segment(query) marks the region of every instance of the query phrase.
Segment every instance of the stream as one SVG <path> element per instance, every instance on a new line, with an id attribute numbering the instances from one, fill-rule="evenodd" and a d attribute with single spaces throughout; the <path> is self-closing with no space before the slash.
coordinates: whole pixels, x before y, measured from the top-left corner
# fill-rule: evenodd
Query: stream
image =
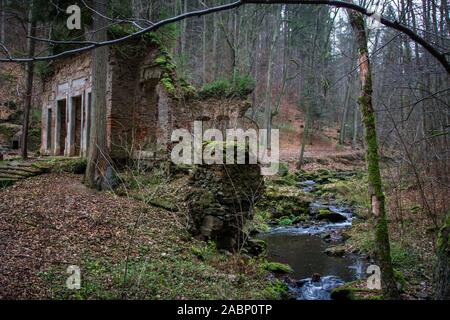
<path id="1" fill-rule="evenodd" d="M 330 241 L 340 241 L 339 231 L 351 225 L 352 221 L 352 214 L 349 209 L 332 204 L 315 201 L 310 206 L 312 210 L 326 208 L 345 217 L 345 221 L 337 223 L 323 222 L 316 222 L 310 226 L 298 227 L 274 227 L 268 232 L 260 235 L 260 239 L 266 240 L 268 252 L 267 256 L 268 260 L 289 264 L 294 271 L 290 276 L 296 280 L 287 282 L 289 289 L 298 300 L 330 300 L 330 293 L 332 289 L 343 284 L 364 277 L 365 263 L 357 257 L 336 257 L 327 255 L 324 250 L 331 245 L 322 239 L 326 235 Z M 309 193 L 314 187 L 314 181 L 305 181 L 302 186 L 304 192 Z"/>

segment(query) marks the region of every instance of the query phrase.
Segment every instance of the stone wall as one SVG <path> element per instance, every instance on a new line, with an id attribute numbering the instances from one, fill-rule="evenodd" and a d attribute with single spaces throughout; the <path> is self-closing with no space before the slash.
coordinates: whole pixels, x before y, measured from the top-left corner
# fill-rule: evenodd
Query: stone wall
<path id="1" fill-rule="evenodd" d="M 156 62 L 162 53 L 155 45 L 144 48 L 130 46 L 134 51 L 115 48 L 110 49 L 107 80 L 107 140 L 112 158 L 118 159 L 131 157 L 156 160 L 167 159 L 171 146 L 171 134 L 174 129 L 184 128 L 192 131 L 193 121 L 203 120 L 203 128 L 245 128 L 251 126 L 243 117 L 246 111 L 250 107 L 249 103 L 241 99 L 209 99 L 203 100 L 178 96 L 167 90 L 160 80 L 169 72 Z M 88 105 L 91 88 L 91 53 L 85 53 L 52 63 L 53 73 L 44 83 L 42 114 L 42 133 L 41 154 L 61 155 L 64 147 L 64 155 L 79 155 L 73 145 L 78 139 L 72 132 L 73 123 L 67 128 L 67 143 L 61 146 L 61 129 L 57 100 L 66 99 L 68 113 L 73 112 L 70 105 L 72 96 L 81 95 L 84 108 L 82 119 L 81 155 L 86 155 L 89 138 L 89 119 Z M 174 85 L 179 92 L 175 72 L 170 70 Z M 78 119 L 71 114 L 67 114 L 68 119 Z M 52 135 L 51 139 L 47 139 L 48 133 Z"/>
<path id="2" fill-rule="evenodd" d="M 83 99 L 87 99 L 87 95 L 91 90 L 91 57 L 89 53 L 85 53 L 62 60 L 53 62 L 51 66 L 53 70 L 52 75 L 47 78 L 43 83 L 42 102 L 42 122 L 41 145 L 40 153 L 45 154 L 60 154 L 60 142 L 56 136 L 57 126 L 57 118 L 58 114 L 57 101 L 65 98 L 68 104 L 70 97 L 82 95 Z M 52 135 L 51 144 L 47 137 L 48 134 Z M 70 149 L 66 142 L 66 150 Z M 49 112 L 52 113 L 49 119 Z"/>
<path id="3" fill-rule="evenodd" d="M 190 180 L 192 186 L 188 201 L 188 208 L 193 224 L 192 233 L 202 240 L 214 240 L 218 248 L 233 251 L 239 250 L 245 243 L 243 228 L 246 220 L 253 218 L 253 205 L 263 192 L 264 188 L 264 182 L 260 172 L 259 165 L 205 165 L 197 166 L 191 175 Z"/>

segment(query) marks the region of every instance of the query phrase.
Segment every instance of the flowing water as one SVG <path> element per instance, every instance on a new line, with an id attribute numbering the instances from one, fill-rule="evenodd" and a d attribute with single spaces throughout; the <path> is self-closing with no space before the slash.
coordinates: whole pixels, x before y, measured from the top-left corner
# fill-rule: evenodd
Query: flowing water
<path id="1" fill-rule="evenodd" d="M 327 223 L 321 222 L 305 227 L 274 227 L 268 232 L 259 236 L 267 242 L 268 260 L 289 264 L 293 270 L 291 277 L 297 280 L 289 284 L 289 288 L 295 295 L 297 299 L 308 300 L 330 300 L 330 291 L 334 288 L 347 282 L 363 277 L 364 263 L 355 257 L 335 257 L 325 254 L 324 250 L 330 246 L 320 236 L 325 233 L 330 233 L 332 238 L 337 235 L 338 231 L 351 225 L 352 219 L 352 214 L 347 208 L 316 202 L 311 203 L 311 209 L 327 208 L 331 211 L 342 215 L 347 219 L 339 223 Z M 314 186 L 314 181 L 308 181 L 303 187 L 304 192 L 310 192 Z M 320 278 L 311 279 L 314 274 L 319 274 Z"/>

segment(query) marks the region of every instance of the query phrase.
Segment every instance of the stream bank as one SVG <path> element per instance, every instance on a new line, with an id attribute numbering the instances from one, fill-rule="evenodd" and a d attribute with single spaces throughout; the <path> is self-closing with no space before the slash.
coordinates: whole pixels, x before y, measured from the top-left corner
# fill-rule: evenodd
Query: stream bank
<path id="1" fill-rule="evenodd" d="M 332 172 L 325 169 L 314 173 L 299 172 L 294 175 L 289 174 L 269 182 L 265 196 L 258 205 L 257 211 L 264 216 L 267 224 L 266 230 L 257 236 L 267 242 L 267 256 L 268 260 L 286 264 L 292 268 L 292 272 L 284 280 L 293 296 L 300 300 L 329 300 L 333 289 L 350 282 L 364 278 L 365 274 L 365 269 L 369 261 L 359 254 L 347 252 L 343 245 L 349 236 L 345 232 L 352 224 L 355 218 L 354 209 L 350 204 L 343 204 L 337 201 L 332 192 L 324 191 L 323 186 L 357 176 L 358 172 Z"/>

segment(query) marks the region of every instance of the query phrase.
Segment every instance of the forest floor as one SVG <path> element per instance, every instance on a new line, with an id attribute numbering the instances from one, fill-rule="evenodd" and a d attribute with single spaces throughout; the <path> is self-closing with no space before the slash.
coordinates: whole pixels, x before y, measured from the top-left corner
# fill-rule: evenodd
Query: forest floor
<path id="1" fill-rule="evenodd" d="M 175 208 L 181 202 L 187 177 L 179 178 L 170 183 L 153 174 L 145 176 L 131 174 L 132 185 L 118 189 L 115 193 L 94 191 L 81 184 L 82 176 L 59 171 L 18 181 L 12 186 L 0 190 L 0 299 L 103 299 L 107 298 L 142 299 L 249 299 L 280 298 L 285 292 L 284 286 L 263 268 L 264 260 L 243 255 L 217 251 L 212 243 L 206 244 L 192 238 L 188 233 L 182 207 Z M 402 187 L 402 207 L 398 208 L 397 190 L 388 182 L 394 177 L 385 164 L 385 183 L 393 262 L 403 284 L 404 299 L 424 299 L 431 296 L 434 264 L 434 230 L 430 222 L 422 215 L 415 183 Z M 320 185 L 316 197 L 332 197 L 334 201 L 346 203 L 352 206 L 357 217 L 347 234 L 349 238 L 343 245 L 347 253 L 373 256 L 373 238 L 371 233 L 365 174 L 341 181 L 333 179 Z M 321 168 L 332 176 L 341 170 L 364 172 L 364 163 L 359 152 L 342 152 L 329 155 L 315 154 L 314 160 L 305 165 L 306 172 L 319 172 Z M 81 290 L 66 289 L 67 269 L 69 265 L 80 266 L 83 286 Z M 69 163 L 70 171 L 77 172 L 76 163 Z"/>
<path id="2" fill-rule="evenodd" d="M 86 188 L 81 182 L 82 175 L 62 173 L 51 173 L 20 181 L 10 187 L 0 190 L 0 277 L 0 299 L 68 299 L 136 298 L 145 299 L 250 299 L 277 298 L 279 283 L 270 279 L 270 275 L 262 269 L 257 261 L 237 255 L 218 254 L 213 246 L 192 239 L 171 212 L 147 205 L 140 201 L 106 192 L 97 192 Z M 66 280 L 70 274 L 66 273 L 68 265 L 76 265 L 81 268 L 82 290 L 67 290 Z"/>

